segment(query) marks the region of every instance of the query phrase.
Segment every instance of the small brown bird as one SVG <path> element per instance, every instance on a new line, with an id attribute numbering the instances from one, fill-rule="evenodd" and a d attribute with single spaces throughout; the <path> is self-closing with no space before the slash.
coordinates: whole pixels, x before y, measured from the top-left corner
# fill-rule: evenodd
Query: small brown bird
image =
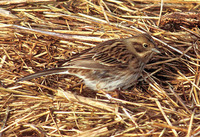
<path id="1" fill-rule="evenodd" d="M 87 87 L 88 87 L 94 90 L 101 90 L 110 91 L 121 88 L 122 89 L 126 89 L 134 84 L 141 75 L 142 71 L 143 71 L 146 64 L 151 58 L 154 53 L 160 53 L 157 48 L 151 36 L 145 33 L 143 33 L 129 38 L 109 40 L 101 43 L 95 47 L 87 50 L 80 54 L 76 57 L 65 63 L 60 67 L 39 72 L 29 75 L 18 80 L 17 82 L 21 81 L 28 80 L 42 76 L 56 74 L 65 74 L 74 75 L 78 77 L 83 79 Z"/>

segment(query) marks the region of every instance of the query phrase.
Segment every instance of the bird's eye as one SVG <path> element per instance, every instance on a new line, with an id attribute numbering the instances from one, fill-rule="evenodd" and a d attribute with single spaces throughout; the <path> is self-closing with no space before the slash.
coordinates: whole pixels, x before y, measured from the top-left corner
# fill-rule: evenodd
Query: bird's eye
<path id="1" fill-rule="evenodd" d="M 146 48 L 149 46 L 147 43 L 143 43 L 143 47 Z"/>

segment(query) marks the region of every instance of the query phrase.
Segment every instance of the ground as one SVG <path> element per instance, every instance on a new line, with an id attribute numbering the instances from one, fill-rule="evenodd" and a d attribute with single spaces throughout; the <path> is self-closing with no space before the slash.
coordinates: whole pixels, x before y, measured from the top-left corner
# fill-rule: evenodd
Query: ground
<path id="1" fill-rule="evenodd" d="M 39 0 L 33 0 L 30 2 L 1 0 L 0 14 L 1 18 L 0 27 L 0 113 L 1 127 L 0 136 L 68 136 L 76 136 L 85 137 L 100 136 L 104 137 L 109 136 L 173 136 L 199 136 L 200 131 L 199 126 L 200 103 L 199 98 L 199 86 L 200 76 L 199 72 L 200 44 L 200 13 L 200 4 L 194 1 L 186 2 L 183 0 L 174 1 L 166 0 L 162 4 L 157 0 L 149 0 L 145 1 L 135 0 L 118 1 L 114 0 L 77 0 L 61 1 L 57 2 L 50 0 L 43 2 Z M 152 35 L 162 54 L 154 55 L 152 59 L 145 68 L 143 74 L 135 85 L 126 91 L 119 90 L 109 92 L 114 98 L 110 101 L 102 94 L 86 88 L 80 79 L 73 76 L 59 75 L 54 75 L 35 79 L 19 83 L 15 83 L 16 80 L 29 74 L 42 70 L 59 66 L 60 63 L 69 59 L 76 53 L 95 46 L 99 43 L 109 39 L 124 38 L 132 36 L 143 32 L 147 32 Z"/>

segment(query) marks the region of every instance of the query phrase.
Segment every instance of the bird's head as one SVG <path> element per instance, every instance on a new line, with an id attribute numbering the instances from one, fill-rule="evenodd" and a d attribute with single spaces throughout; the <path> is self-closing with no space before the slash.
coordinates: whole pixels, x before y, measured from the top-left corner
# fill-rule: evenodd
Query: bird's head
<path id="1" fill-rule="evenodd" d="M 150 35 L 145 33 L 143 33 L 126 39 L 124 39 L 124 42 L 127 47 L 128 50 L 133 53 L 136 57 L 140 58 L 144 58 L 148 56 L 150 56 L 154 53 L 160 53 L 160 52 L 157 47 L 154 41 Z"/>

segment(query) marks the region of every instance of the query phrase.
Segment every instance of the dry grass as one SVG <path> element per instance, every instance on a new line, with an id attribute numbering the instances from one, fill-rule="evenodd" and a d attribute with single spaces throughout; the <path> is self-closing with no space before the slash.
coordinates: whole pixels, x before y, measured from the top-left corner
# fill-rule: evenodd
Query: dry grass
<path id="1" fill-rule="evenodd" d="M 183 0 L 174 1 L 166 0 L 161 5 L 159 0 L 146 0 L 145 2 L 128 0 L 94 0 L 90 1 L 86 0 L 66 1 L 56 2 L 53 0 L 47 0 L 43 3 L 41 0 L 23 1 L 10 1 L 2 0 L 0 3 L 1 7 L 0 12 L 1 19 L 0 26 L 0 77 L 1 81 L 0 94 L 0 136 L 10 137 L 15 136 L 78 136 L 82 137 L 103 136 L 185 136 L 200 136 L 200 99 L 200 89 L 199 85 L 200 79 L 199 67 L 200 53 L 200 19 L 199 15 L 200 4 Z M 143 76 L 134 87 L 126 91 L 119 91 L 119 97 L 114 98 L 111 102 L 101 94 L 97 93 L 86 88 L 81 84 L 81 80 L 72 76 L 57 75 L 39 78 L 20 83 L 12 83 L 17 79 L 37 71 L 58 66 L 60 62 L 70 58 L 73 54 L 94 46 L 100 42 L 109 39 L 129 37 L 135 34 L 148 31 L 152 34 L 162 53 L 159 55 L 155 55 L 151 62 L 147 65 Z M 179 22 L 179 18 L 166 20 L 168 13 L 179 12 L 186 14 L 190 11 L 193 13 L 190 19 Z M 175 24 L 171 29 L 165 30 L 169 23 Z M 165 14 L 164 18 L 160 17 Z"/>

